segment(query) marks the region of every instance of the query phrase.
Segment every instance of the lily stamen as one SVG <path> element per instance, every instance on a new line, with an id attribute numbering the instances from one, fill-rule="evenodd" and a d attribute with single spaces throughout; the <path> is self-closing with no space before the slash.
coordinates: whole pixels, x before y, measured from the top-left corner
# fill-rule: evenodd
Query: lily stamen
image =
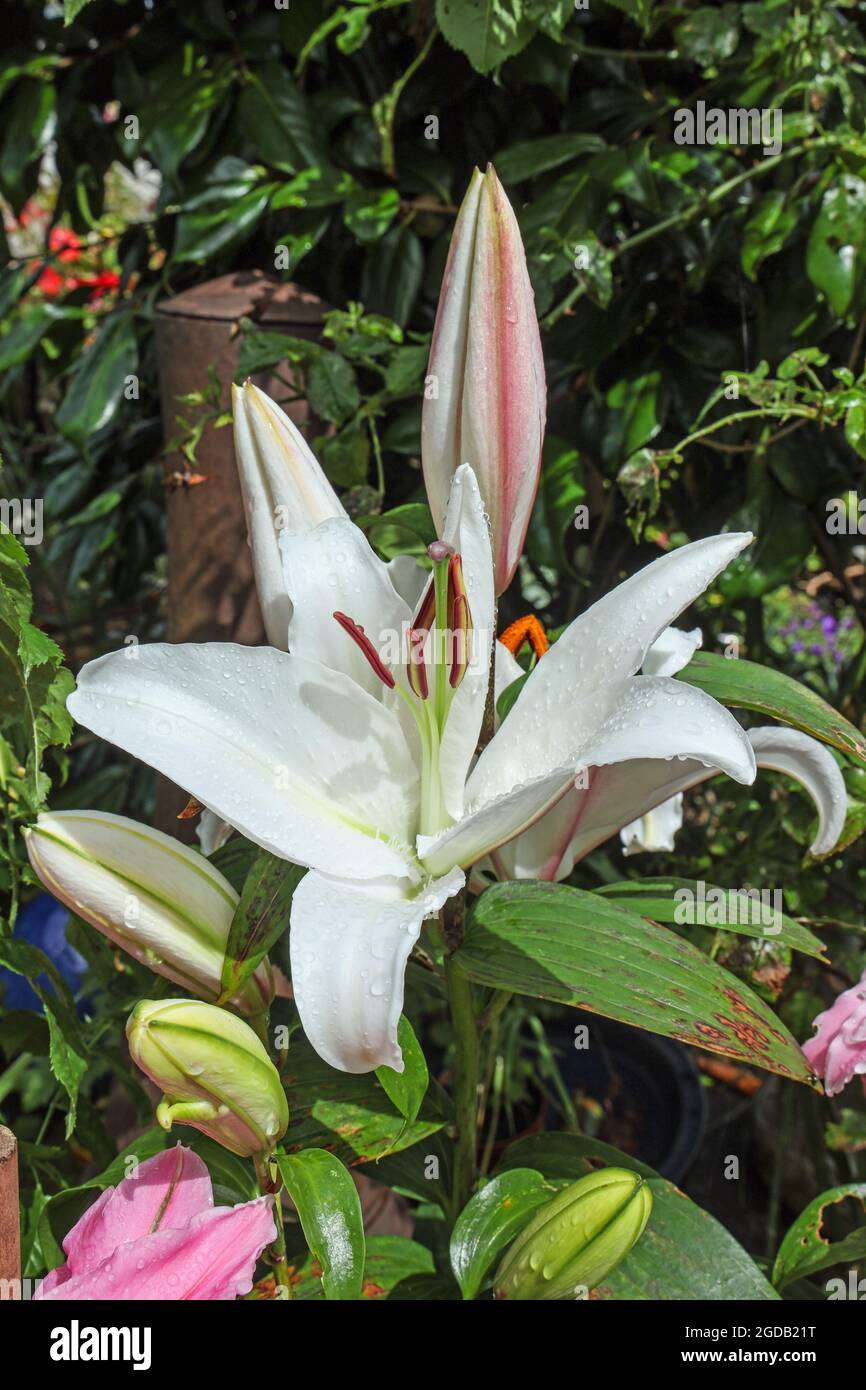
<path id="1" fill-rule="evenodd" d="M 388 688 L 393 689 L 396 684 L 395 679 L 382 661 L 375 647 L 365 633 L 362 627 L 342 612 L 335 611 L 332 615 L 357 645 L 373 671 Z"/>
<path id="2" fill-rule="evenodd" d="M 427 700 L 429 692 L 424 649 L 427 638 L 427 631 L 422 629 L 410 628 L 407 633 L 410 648 L 409 659 L 407 666 L 407 674 L 410 687 L 413 693 L 421 700 Z"/>
<path id="3" fill-rule="evenodd" d="M 528 614 L 516 620 L 501 633 L 498 640 L 515 656 L 525 642 L 529 644 L 538 660 L 549 650 L 549 641 L 545 630 L 539 619 L 533 614 Z"/>

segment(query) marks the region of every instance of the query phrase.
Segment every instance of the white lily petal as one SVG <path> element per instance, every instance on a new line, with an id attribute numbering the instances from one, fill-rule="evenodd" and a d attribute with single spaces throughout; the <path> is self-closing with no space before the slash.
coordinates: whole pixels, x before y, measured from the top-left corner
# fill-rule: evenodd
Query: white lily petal
<path id="1" fill-rule="evenodd" d="M 243 395 L 247 409 L 245 413 L 265 492 L 272 506 L 281 510 L 277 519 L 278 529 L 300 532 L 313 528 L 328 519 L 347 516 L 343 506 L 303 435 L 283 410 L 261 389 L 251 384 L 241 388 L 235 388 L 236 395 Z"/>
<path id="2" fill-rule="evenodd" d="M 424 919 L 439 911 L 445 901 L 463 887 L 464 874 L 454 868 L 446 876 L 414 890 L 406 881 L 386 880 L 361 886 L 351 881 L 314 872 L 307 873 L 294 893 L 291 912 L 290 948 L 294 997 L 306 1035 L 318 1054 L 333 1067 L 346 1072 L 363 1073 L 384 1065 L 402 1073 L 404 1065 L 396 1034 L 403 1004 L 405 966 Z"/>
<path id="3" fill-rule="evenodd" d="M 453 863 L 468 868 L 550 813 L 571 786 L 572 776 L 568 770 L 560 768 L 548 776 L 528 781 L 510 792 L 501 795 L 467 813 L 457 824 L 434 836 L 418 836 L 417 853 L 429 872 L 435 874 L 445 873 Z"/>
<path id="4" fill-rule="evenodd" d="M 839 839 L 845 822 L 847 806 L 847 795 L 843 776 L 837 764 L 825 745 L 798 730 L 788 727 L 766 726 L 750 730 L 748 735 L 754 749 L 758 767 L 779 771 L 799 781 L 811 795 L 817 809 L 819 821 L 817 834 L 810 848 L 813 855 L 830 853 Z"/>
<path id="5" fill-rule="evenodd" d="M 289 647 L 292 654 L 323 664 L 337 671 L 342 671 L 375 698 L 381 699 L 385 688 L 353 640 L 332 616 L 340 610 L 361 626 L 377 650 L 388 659 L 382 643 L 393 643 L 398 659 L 405 625 L 411 624 L 412 612 L 394 588 L 385 565 L 376 555 L 363 532 L 348 519 L 338 517 L 296 536 L 284 531 L 280 538 L 286 589 L 294 607 L 289 625 Z"/>
<path id="6" fill-rule="evenodd" d="M 414 613 L 420 601 L 430 576 L 430 568 L 422 565 L 412 555 L 397 555 L 387 563 L 386 568 L 392 584 L 397 593 Z"/>
<path id="7" fill-rule="evenodd" d="M 634 575 L 577 618 L 547 652 L 528 678 L 507 717 L 509 742 L 525 751 L 528 759 L 537 769 L 550 766 L 564 710 L 604 687 L 639 671 L 652 644 L 684 608 L 701 594 L 751 540 L 750 532 L 707 538 L 668 553 Z M 496 743 L 495 738 L 483 756 L 489 756 Z"/>
<path id="8" fill-rule="evenodd" d="M 753 781 L 755 761 L 745 733 L 722 705 L 695 688 L 669 678 L 640 676 L 606 685 L 586 697 L 549 701 L 550 692 L 560 684 L 556 678 L 537 693 L 534 720 L 514 720 L 527 689 L 544 671 L 551 653 L 547 653 L 532 673 L 500 729 L 480 757 L 467 782 L 467 805 L 476 806 L 503 794 L 532 777 L 544 776 L 557 768 L 599 765 L 623 759 L 606 755 L 609 747 L 629 747 L 628 757 L 693 756 L 714 764 L 713 748 L 720 738 L 739 780 Z M 592 756 L 594 747 L 606 754 L 597 758 Z"/>
<path id="9" fill-rule="evenodd" d="M 498 639 L 494 648 L 495 666 L 494 670 L 495 690 L 495 699 L 497 703 L 505 689 L 526 674 L 514 654 Z"/>
<path id="10" fill-rule="evenodd" d="M 139 647 L 132 662 L 124 650 L 86 664 L 67 706 L 77 721 L 173 779 L 254 842 L 280 856 L 317 868 L 339 864 L 346 873 L 362 878 L 411 873 L 402 847 L 412 843 L 417 825 L 418 773 L 396 717 L 344 675 L 275 650 L 218 643 L 175 646 L 160 644 Z"/>
<path id="11" fill-rule="evenodd" d="M 683 819 L 674 806 L 681 794 L 722 771 L 697 760 L 669 763 L 639 758 L 631 762 L 592 770 L 588 789 L 570 791 L 549 815 L 500 851 L 503 864 L 514 877 L 567 877 L 576 862 L 620 830 L 624 840 L 633 825 L 642 825 L 641 838 L 644 849 L 673 848 L 658 839 L 674 833 Z M 814 799 L 819 815 L 819 830 L 811 848 L 814 854 L 829 853 L 838 839 L 844 823 L 847 798 L 843 779 L 835 760 L 824 746 L 800 731 L 769 725 L 748 731 L 746 736 L 754 749 L 757 768 L 774 768 L 801 782 Z M 651 817 L 652 828 L 644 824 Z"/>
<path id="12" fill-rule="evenodd" d="M 302 435 L 279 407 L 256 386 L 233 387 L 234 434 L 236 458 L 247 523 L 259 601 L 270 643 L 285 651 L 291 605 L 285 590 L 278 544 L 280 529 L 301 532 L 332 516 L 345 516 L 344 509 Z"/>
<path id="13" fill-rule="evenodd" d="M 209 808 L 205 807 L 200 814 L 196 826 L 196 835 L 203 854 L 208 857 L 214 854 L 229 838 L 233 832 L 233 827 L 219 817 Z"/>
<path id="14" fill-rule="evenodd" d="M 422 417 L 422 456 L 426 491 L 437 533 L 441 535 L 449 496 L 450 472 L 454 465 L 455 452 L 461 457 L 456 441 L 460 438 L 464 368 L 471 296 L 471 269 L 474 257 L 478 209 L 484 178 L 475 168 L 454 227 L 441 289 L 428 370 L 437 379 L 438 395 L 433 401 L 425 401 Z"/>
<path id="15" fill-rule="evenodd" d="M 728 711 L 705 693 L 675 680 L 642 676 L 625 680 L 560 713 L 554 733 L 560 757 L 557 766 L 537 768 L 533 779 L 520 751 L 508 743 L 513 709 L 472 773 L 467 786 L 468 815 L 456 826 L 431 840 L 419 839 L 418 850 L 430 872 L 442 872 L 447 860 L 468 866 L 496 846 L 491 841 L 491 815 L 494 811 L 502 844 L 537 819 L 543 807 L 538 803 L 546 790 L 553 806 L 574 776 L 583 770 L 647 759 L 668 763 L 673 782 L 683 773 L 681 760 L 688 759 L 723 770 L 740 782 L 751 783 L 755 774 L 755 759 L 748 738 Z M 644 806 L 625 799 L 626 815 L 616 820 L 629 784 L 626 776 L 622 792 L 609 813 L 616 821 L 594 840 L 596 844 L 632 819 L 680 788 L 674 786 Z M 498 757 L 485 763 L 489 753 L 501 741 Z M 590 791 L 598 773 L 590 773 Z M 564 854 L 571 835 L 561 846 Z"/>
<path id="16" fill-rule="evenodd" d="M 620 834 L 625 857 L 644 852 L 672 851 L 675 847 L 675 836 L 683 821 L 683 793 L 678 793 L 622 828 Z"/>
<path id="17" fill-rule="evenodd" d="M 626 821 L 638 818 L 669 798 L 673 792 L 716 773 L 693 760 L 687 762 L 646 759 L 633 759 L 626 762 L 591 768 L 585 776 L 586 785 L 570 789 L 553 811 L 499 851 L 500 860 L 510 877 L 559 880 L 569 875 L 575 864 L 595 847 L 617 833 Z M 696 779 L 695 768 L 701 768 Z"/>
<path id="18" fill-rule="evenodd" d="M 651 676 L 674 676 L 687 665 L 695 652 L 702 644 L 703 636 L 700 628 L 695 628 L 687 632 L 673 627 L 668 627 L 660 635 L 646 653 L 642 666 L 643 674 Z"/>
<path id="19" fill-rule="evenodd" d="M 449 815 L 456 820 L 462 815 L 466 776 L 477 746 L 487 695 L 489 665 L 493 641 L 494 603 L 492 556 L 488 523 L 474 471 L 464 463 L 456 471 L 453 477 L 442 538 L 460 554 L 473 628 L 470 661 L 467 671 L 453 698 L 439 750 L 439 764 L 444 803 Z"/>

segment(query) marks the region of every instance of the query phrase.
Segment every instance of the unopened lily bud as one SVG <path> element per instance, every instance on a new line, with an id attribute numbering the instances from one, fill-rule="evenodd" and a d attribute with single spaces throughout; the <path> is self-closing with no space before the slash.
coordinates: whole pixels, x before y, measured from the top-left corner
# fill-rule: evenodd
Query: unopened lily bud
<path id="1" fill-rule="evenodd" d="M 231 923 L 239 896 L 215 866 L 197 852 L 169 836 L 126 817 L 95 811 L 43 813 L 25 834 L 31 865 L 48 891 L 124 951 L 161 976 L 204 999 L 216 1000 L 221 994 L 221 976 Z M 271 967 L 265 961 L 249 978 L 231 1004 L 250 1015 L 264 1010 L 274 997 Z"/>
<path id="2" fill-rule="evenodd" d="M 288 1126 L 288 1106 L 280 1078 L 261 1041 L 242 1019 L 220 1008 L 193 1000 L 140 1001 L 128 1019 L 126 1031 L 132 1059 L 165 1094 L 156 1112 L 157 1122 L 168 1131 L 174 1123 L 189 1124 L 237 1155 L 246 1157 L 271 1151 Z"/>
<path id="3" fill-rule="evenodd" d="M 454 228 L 434 329 L 422 417 L 422 463 L 427 494 L 436 528 L 441 536 L 453 473 L 463 463 L 473 467 L 491 524 L 496 593 L 502 593 L 511 580 L 520 557 L 538 484 L 546 409 L 545 375 L 535 304 L 516 216 L 491 165 L 484 175 L 475 170 Z"/>
<path id="4" fill-rule="evenodd" d="M 557 1195 L 537 1213 L 511 1246 L 500 1264 L 495 1281 L 495 1297 L 502 1299 L 535 1300 L 560 1300 L 573 1298 L 595 1287 L 622 1261 L 640 1237 L 648 1221 L 652 1206 L 651 1189 L 637 1173 L 610 1167 L 587 1175 Z"/>
<path id="5" fill-rule="evenodd" d="M 259 601 L 268 638 L 272 645 L 286 651 L 292 606 L 286 590 L 278 533 L 300 534 L 313 529 L 327 519 L 345 516 L 345 510 L 306 441 L 287 415 L 260 389 L 249 383 L 232 387 L 235 450 Z"/>

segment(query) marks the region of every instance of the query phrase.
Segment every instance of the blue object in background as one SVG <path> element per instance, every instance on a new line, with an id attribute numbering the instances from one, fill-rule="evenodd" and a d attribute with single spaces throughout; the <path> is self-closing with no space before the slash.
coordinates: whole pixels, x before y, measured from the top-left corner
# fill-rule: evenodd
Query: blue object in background
<path id="1" fill-rule="evenodd" d="M 18 914 L 14 936 L 44 951 L 75 995 L 88 966 L 85 959 L 66 940 L 66 928 L 70 915 L 69 910 L 46 892 L 42 892 L 26 904 Z M 0 967 L 0 1001 L 5 1009 L 30 1010 L 43 1013 L 42 1003 L 27 979 L 5 967 Z M 46 975 L 39 977 L 39 984 L 48 986 Z"/>

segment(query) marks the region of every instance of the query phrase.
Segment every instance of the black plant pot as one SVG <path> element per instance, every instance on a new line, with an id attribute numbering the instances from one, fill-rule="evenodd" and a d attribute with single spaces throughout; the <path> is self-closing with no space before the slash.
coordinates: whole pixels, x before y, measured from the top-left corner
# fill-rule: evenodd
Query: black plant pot
<path id="1" fill-rule="evenodd" d="M 606 1118 L 598 1136 L 654 1168 L 675 1183 L 684 1176 L 701 1147 L 706 1122 L 707 1098 L 689 1049 L 672 1040 L 579 1010 L 576 1015 L 589 1031 L 589 1046 L 576 1049 L 574 1032 L 550 1030 L 547 1037 L 556 1049 L 565 1086 L 572 1092 L 579 1090 L 603 1106 Z M 557 1116 L 550 1106 L 545 1121 L 545 1128 L 557 1128 Z"/>

